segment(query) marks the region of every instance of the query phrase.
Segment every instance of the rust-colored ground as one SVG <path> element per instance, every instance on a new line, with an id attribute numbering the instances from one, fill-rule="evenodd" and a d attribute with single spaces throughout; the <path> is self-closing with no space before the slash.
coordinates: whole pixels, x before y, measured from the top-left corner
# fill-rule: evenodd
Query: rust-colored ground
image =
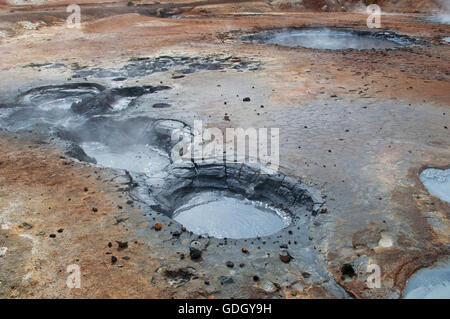
<path id="1" fill-rule="evenodd" d="M 264 2 L 229 3 L 183 7 L 179 13 L 184 19 L 151 17 L 161 5 L 127 6 L 125 1 L 112 3 L 106 7 L 87 3 L 82 6 L 82 29 L 68 29 L 65 24 L 65 1 L 53 2 L 46 6 L 11 7 L 3 1 L 0 30 L 5 36 L 0 38 L 0 58 L 2 104 L 11 100 L 17 92 L 36 86 L 66 81 L 71 75 L 22 66 L 32 63 L 64 61 L 81 65 L 111 67 L 132 57 L 160 55 L 202 55 L 214 53 L 256 57 L 262 63 L 256 80 L 268 89 L 265 97 L 275 109 L 285 110 L 294 107 L 301 107 L 318 98 L 398 100 L 415 105 L 431 105 L 444 114 L 450 114 L 450 46 L 441 42 L 441 37 L 450 35 L 450 26 L 424 23 L 422 14 L 382 17 L 383 28 L 424 39 L 427 45 L 391 51 L 344 52 L 320 51 L 242 43 L 237 36 L 242 32 L 290 26 L 332 26 L 365 28 L 366 15 L 350 13 L 276 11 Z M 142 222 L 140 212 L 126 203 L 128 199 L 114 175 L 109 171 L 61 157 L 61 150 L 34 135 L 2 133 L 0 161 L 0 246 L 9 248 L 0 259 L 0 297 L 65 298 L 141 298 L 184 297 L 179 288 L 176 293 L 164 286 L 151 284 L 150 279 L 161 263 L 152 256 L 151 247 L 141 241 L 128 224 L 137 225 Z M 388 204 L 384 207 L 375 205 L 377 210 L 397 208 L 393 223 L 408 225 L 415 233 L 396 232 L 396 247 L 389 248 L 377 247 L 380 235 L 387 230 L 378 224 L 359 224 L 353 229 L 351 216 L 363 215 L 353 208 L 335 219 L 327 256 L 333 276 L 354 297 L 393 297 L 388 292 L 392 287 L 402 289 L 408 277 L 414 272 L 449 254 L 449 206 L 426 194 L 416 175 L 424 165 L 446 166 L 450 157 L 448 150 L 449 133 L 440 124 L 429 128 L 431 137 L 423 143 L 430 147 L 429 154 L 409 155 L 410 147 L 406 143 L 398 146 L 394 153 L 384 144 L 381 152 L 373 156 L 374 166 L 392 169 L 393 176 L 401 176 L 405 170 L 413 186 L 400 184 L 388 177 L 381 181 L 377 171 L 366 174 L 379 184 L 392 186 Z M 339 267 L 363 254 L 385 265 L 387 270 L 383 277 L 388 289 L 371 295 L 361 281 L 341 282 Z M 81 266 L 83 290 L 66 289 L 68 260 Z M 331 297 L 320 287 L 313 287 L 297 297 Z M 191 297 L 210 297 L 200 285 L 185 293 Z M 358 201 L 357 191 L 345 190 L 346 201 Z M 130 214 L 129 221 L 114 225 L 125 209 Z M 118 250 L 116 241 L 128 241 L 129 248 Z M 38 25 L 31 29 L 24 28 L 20 21 L 29 21 Z M 338 160 L 351 167 L 350 158 L 343 157 Z M 213 93 L 204 92 L 199 100 L 208 99 Z M 203 108 L 195 111 L 205 115 L 213 111 Z M 240 115 L 251 123 L 257 119 Z M 222 105 L 212 105 L 211 110 L 220 109 Z M 358 137 L 358 133 L 352 130 L 349 136 Z M 111 256 L 117 257 L 118 261 L 112 265 Z M 431 226 L 428 219 L 439 220 Z M 185 87 L 195 86 L 195 79 Z"/>

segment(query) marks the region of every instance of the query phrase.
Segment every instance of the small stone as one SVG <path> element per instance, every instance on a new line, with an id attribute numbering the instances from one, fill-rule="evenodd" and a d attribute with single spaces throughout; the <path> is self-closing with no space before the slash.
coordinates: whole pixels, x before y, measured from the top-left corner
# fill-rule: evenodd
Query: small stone
<path id="1" fill-rule="evenodd" d="M 186 231 L 186 227 L 183 226 L 181 229 L 184 233 Z"/>
<path id="2" fill-rule="evenodd" d="M 227 267 L 232 268 L 234 267 L 234 263 L 230 261 L 227 261 L 226 264 Z"/>
<path id="3" fill-rule="evenodd" d="M 259 279 L 260 279 L 258 275 L 255 275 L 252 277 L 254 279 L 252 280 L 256 282 L 259 281 Z"/>
<path id="4" fill-rule="evenodd" d="M 167 108 L 171 107 L 171 105 L 167 103 L 156 103 L 151 106 L 154 108 Z"/>
<path id="5" fill-rule="evenodd" d="M 160 222 L 156 222 L 154 225 L 154 229 L 157 231 L 161 230 L 162 228 L 162 224 Z"/>
<path id="6" fill-rule="evenodd" d="M 234 282 L 234 281 L 231 277 L 225 276 L 220 276 L 219 278 L 221 285 L 228 284 L 230 284 Z"/>
<path id="7" fill-rule="evenodd" d="M 208 280 L 204 280 L 205 285 L 209 285 L 210 283 L 210 281 Z"/>
<path id="8" fill-rule="evenodd" d="M 268 280 L 263 280 L 265 281 L 261 282 L 260 286 L 265 292 L 269 293 L 273 293 L 277 291 L 279 289 L 277 285 L 272 282 Z"/>
<path id="9" fill-rule="evenodd" d="M 172 237 L 180 237 L 181 236 L 181 232 L 179 231 L 175 231 L 172 233 Z"/>
<path id="10" fill-rule="evenodd" d="M 64 229 L 61 228 L 57 230 L 58 233 L 62 233 Z"/>
<path id="11" fill-rule="evenodd" d="M 306 279 L 310 277 L 312 275 L 310 273 L 306 272 L 302 272 L 302 276 Z"/>
<path id="12" fill-rule="evenodd" d="M 247 249 L 244 247 L 242 247 L 241 250 L 243 253 L 248 254 L 249 253 Z"/>
<path id="13" fill-rule="evenodd" d="M 27 229 L 31 229 L 33 226 L 25 222 L 24 222 L 18 227 L 20 228 Z"/>
<path id="14" fill-rule="evenodd" d="M 119 249 L 124 249 L 128 248 L 128 242 L 126 242 L 116 241 L 118 245 L 118 249 L 121 250 Z"/>
<path id="15" fill-rule="evenodd" d="M 112 247 L 112 243 L 110 241 L 108 244 L 109 249 L 110 248 Z"/>
<path id="16" fill-rule="evenodd" d="M 128 260 L 131 258 L 129 256 L 125 256 L 121 258 L 124 260 Z"/>
<path id="17" fill-rule="evenodd" d="M 93 212 L 97 212 L 99 210 L 95 207 L 93 207 L 92 210 Z"/>
<path id="18" fill-rule="evenodd" d="M 249 102 L 252 100 L 248 97 L 246 97 L 242 100 L 245 102 Z"/>
<path id="19" fill-rule="evenodd" d="M 201 245 L 198 241 L 192 241 L 190 245 L 190 255 L 191 259 L 195 260 L 200 258 L 202 254 Z"/>
<path id="20" fill-rule="evenodd" d="M 86 192 L 88 191 L 88 187 L 84 187 L 83 191 L 84 189 L 84 192 Z"/>
<path id="21" fill-rule="evenodd" d="M 56 234 L 50 234 L 49 237 L 52 238 L 56 238 Z"/>
<path id="22" fill-rule="evenodd" d="M 292 257 L 287 250 L 281 250 L 279 256 L 281 261 L 285 263 L 289 263 L 291 261 Z"/>
<path id="23" fill-rule="evenodd" d="M 111 256 L 111 264 L 115 264 L 117 261 L 117 257 L 113 256 Z"/>

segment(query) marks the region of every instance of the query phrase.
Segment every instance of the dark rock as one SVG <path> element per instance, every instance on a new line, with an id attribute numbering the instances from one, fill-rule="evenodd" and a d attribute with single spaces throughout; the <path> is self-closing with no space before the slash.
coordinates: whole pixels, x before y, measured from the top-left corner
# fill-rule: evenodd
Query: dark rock
<path id="1" fill-rule="evenodd" d="M 50 234 L 49 237 L 52 238 L 56 238 L 56 234 Z"/>
<path id="2" fill-rule="evenodd" d="M 156 103 L 151 107 L 156 108 L 167 108 L 171 107 L 171 105 L 167 103 Z"/>
<path id="3" fill-rule="evenodd" d="M 116 223 L 113 225 L 116 225 L 123 222 L 127 220 L 129 218 L 116 218 Z"/>
<path id="4" fill-rule="evenodd" d="M 200 242 L 196 241 L 192 241 L 190 245 L 190 255 L 191 259 L 195 260 L 200 258 L 202 254 L 201 246 Z"/>
<path id="5" fill-rule="evenodd" d="M 226 264 L 227 267 L 232 268 L 234 267 L 234 263 L 230 261 L 227 261 Z"/>
<path id="6" fill-rule="evenodd" d="M 24 222 L 18 227 L 20 228 L 27 229 L 31 229 L 33 226 L 32 225 L 25 222 Z"/>
<path id="7" fill-rule="evenodd" d="M 96 159 L 88 156 L 81 147 L 74 143 L 72 143 L 66 148 L 65 155 L 76 159 L 80 161 L 88 162 L 93 164 L 97 164 L 97 163 Z"/>
<path id="8" fill-rule="evenodd" d="M 95 207 L 93 207 L 92 210 L 93 212 L 97 212 L 99 210 Z"/>
<path id="9" fill-rule="evenodd" d="M 279 254 L 280 260 L 285 263 L 289 263 L 291 261 L 292 257 L 287 250 L 281 250 Z"/>
<path id="10" fill-rule="evenodd" d="M 126 242 L 116 241 L 117 245 L 118 243 L 118 248 L 119 250 L 128 248 L 128 242 Z"/>
<path id="11" fill-rule="evenodd" d="M 111 256 L 111 264 L 115 264 L 117 261 L 117 257 L 113 256 Z"/>
<path id="12" fill-rule="evenodd" d="M 249 102 L 252 100 L 248 97 L 246 97 L 242 100 L 245 102 Z"/>
<path id="13" fill-rule="evenodd" d="M 225 276 L 221 276 L 220 275 L 219 280 L 221 284 L 222 285 L 226 284 L 230 284 L 234 282 L 234 281 L 231 277 Z"/>

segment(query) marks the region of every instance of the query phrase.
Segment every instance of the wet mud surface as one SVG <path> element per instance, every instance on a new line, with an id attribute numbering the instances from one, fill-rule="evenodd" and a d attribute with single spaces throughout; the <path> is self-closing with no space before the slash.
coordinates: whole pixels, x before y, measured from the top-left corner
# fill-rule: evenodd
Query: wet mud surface
<path id="1" fill-rule="evenodd" d="M 159 18 L 125 13 L 91 20 L 81 30 L 71 31 L 57 24 L 33 31 L 34 37 L 18 39 L 13 36 L 2 40 L 2 94 L 0 118 L 2 152 L 0 164 L 2 182 L 0 197 L 0 296 L 10 297 L 160 298 L 164 297 L 219 298 L 402 298 L 407 280 L 420 269 L 428 267 L 449 256 L 449 204 L 430 194 L 419 178 L 425 168 L 447 168 L 450 162 L 449 103 L 449 45 L 440 40 L 448 33 L 448 26 L 417 23 L 418 19 L 404 16 L 386 17 L 383 28 L 421 41 L 411 46 L 373 50 L 317 50 L 299 47 L 289 48 L 242 40 L 241 35 L 295 26 L 342 27 L 360 29 L 365 25 L 364 15 L 280 13 L 275 20 L 262 17 L 197 16 L 196 12 L 185 12 L 178 18 Z M 280 168 L 278 174 L 266 176 L 250 165 L 179 164 L 170 162 L 173 129 L 190 129 L 199 118 L 209 127 L 280 127 Z M 262 202 L 289 215 L 289 223 L 270 235 L 237 239 L 202 236 L 173 219 L 175 213 L 197 194 L 208 191 L 220 192 L 235 199 Z M 67 289 L 67 265 L 79 264 L 82 275 L 82 289 Z M 368 289 L 366 267 L 371 264 L 380 265 L 382 288 Z M 12 46 L 24 49 L 18 57 L 9 53 Z M 53 44 L 51 51 L 40 44 L 46 39 Z M 124 22 L 130 22 L 123 30 L 116 26 Z M 114 50 L 119 40 L 122 51 Z"/>

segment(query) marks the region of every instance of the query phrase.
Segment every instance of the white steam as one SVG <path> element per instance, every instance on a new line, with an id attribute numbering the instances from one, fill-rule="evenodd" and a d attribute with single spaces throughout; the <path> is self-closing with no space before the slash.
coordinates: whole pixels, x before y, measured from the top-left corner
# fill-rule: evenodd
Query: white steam
<path id="1" fill-rule="evenodd" d="M 441 11 L 433 15 L 430 19 L 431 22 L 442 24 L 450 24 L 450 0 L 437 0 L 438 4 L 440 7 Z"/>

